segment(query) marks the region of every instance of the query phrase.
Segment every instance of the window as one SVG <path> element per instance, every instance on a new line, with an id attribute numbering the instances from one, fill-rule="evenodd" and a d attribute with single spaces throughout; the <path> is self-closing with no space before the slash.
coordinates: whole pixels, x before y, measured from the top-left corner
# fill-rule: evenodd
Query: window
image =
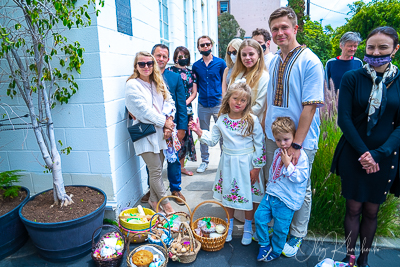
<path id="1" fill-rule="evenodd" d="M 227 1 L 222 1 L 218 2 L 220 3 L 220 13 L 223 14 L 221 13 L 229 12 L 229 2 Z"/>
<path id="2" fill-rule="evenodd" d="M 130 0 L 115 0 L 116 8 L 117 27 L 117 31 L 131 36 L 133 35 L 132 30 L 132 26 L 131 7 Z"/>
<path id="3" fill-rule="evenodd" d="M 187 0 L 185 0 L 183 1 L 184 7 L 184 26 L 185 42 L 185 47 L 188 47 L 188 35 L 187 18 Z"/>
<path id="4" fill-rule="evenodd" d="M 160 23 L 160 35 L 161 43 L 166 44 L 168 47 L 169 45 L 169 33 L 168 14 L 168 1 L 166 0 L 159 0 Z"/>

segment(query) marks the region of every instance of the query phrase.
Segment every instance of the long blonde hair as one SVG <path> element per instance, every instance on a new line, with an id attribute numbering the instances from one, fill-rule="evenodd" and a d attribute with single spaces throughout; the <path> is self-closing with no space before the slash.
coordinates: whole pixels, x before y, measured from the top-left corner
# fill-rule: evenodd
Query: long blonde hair
<path id="1" fill-rule="evenodd" d="M 137 65 L 139 56 L 142 56 L 151 57 L 154 63 L 153 64 L 153 70 L 149 77 L 150 79 L 150 83 L 153 82 L 156 84 L 156 90 L 158 94 L 162 94 L 165 101 L 168 97 L 168 90 L 166 85 L 162 77 L 161 72 L 157 64 L 155 57 L 151 54 L 145 51 L 141 51 L 137 53 L 136 54 L 134 61 L 134 71 L 133 73 L 127 80 L 139 78 L 140 76 Z"/>
<path id="2" fill-rule="evenodd" d="M 225 59 L 227 66 L 229 69 L 233 68 L 234 64 L 234 63 L 231 58 L 227 53 L 229 51 L 229 47 L 231 46 L 238 52 L 240 45 L 244 41 L 238 38 L 233 38 L 229 43 L 226 50 Z"/>
<path id="3" fill-rule="evenodd" d="M 245 39 L 242 43 L 239 48 L 238 54 L 238 58 L 233 68 L 230 83 L 232 85 L 240 73 L 245 73 L 247 70 L 242 61 L 241 52 L 244 48 L 248 46 L 253 47 L 257 51 L 259 58 L 255 65 L 251 69 L 246 75 L 246 82 L 250 87 L 253 91 L 254 95 L 257 96 L 258 86 L 259 81 L 262 77 L 263 73 L 266 69 L 265 63 L 264 61 L 263 50 L 260 44 L 256 41 L 252 39 Z M 253 100 L 255 103 L 256 97 Z M 254 104 L 252 101 L 252 105 Z"/>
<path id="4" fill-rule="evenodd" d="M 242 117 L 241 120 L 244 126 L 242 129 L 242 134 L 244 137 L 249 136 L 253 134 L 254 126 L 254 121 L 251 115 L 251 88 L 246 83 L 242 82 L 240 83 L 235 83 L 230 85 L 222 101 L 221 107 L 219 112 L 218 117 L 224 114 L 229 114 L 230 110 L 229 101 L 231 97 L 234 93 L 239 93 L 239 97 L 243 96 L 247 99 L 247 104 L 245 108 L 242 113 Z"/>

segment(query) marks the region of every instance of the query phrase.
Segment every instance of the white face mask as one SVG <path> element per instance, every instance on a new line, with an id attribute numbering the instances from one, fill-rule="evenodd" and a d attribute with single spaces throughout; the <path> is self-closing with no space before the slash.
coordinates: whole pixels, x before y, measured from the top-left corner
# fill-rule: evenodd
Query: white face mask
<path id="1" fill-rule="evenodd" d="M 235 63 L 237 57 L 236 56 L 236 55 L 231 54 L 230 57 L 233 63 Z"/>

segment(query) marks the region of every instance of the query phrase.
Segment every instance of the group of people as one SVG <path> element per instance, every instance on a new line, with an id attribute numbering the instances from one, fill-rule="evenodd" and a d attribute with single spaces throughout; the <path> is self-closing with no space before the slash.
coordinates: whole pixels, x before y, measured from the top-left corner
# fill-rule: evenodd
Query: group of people
<path id="1" fill-rule="evenodd" d="M 171 191 L 178 203 L 185 199 L 180 190 L 181 174 L 194 175 L 184 168 L 184 158 L 196 161 L 192 130 L 199 137 L 202 162 L 196 172 L 202 173 L 207 169 L 209 158 L 208 147 L 220 143 L 222 152 L 213 187 L 213 197 L 222 202 L 229 214 L 227 243 L 232 239 L 234 210 L 244 211 L 244 227 L 242 245 L 248 245 L 255 239 L 260 245 L 257 260 L 269 262 L 283 256 L 292 257 L 296 254 L 306 234 L 311 211 L 311 174 L 314 157 L 317 151 L 320 131 L 319 109 L 324 103 L 324 79 L 339 91 L 338 123 L 343 133 L 333 157 L 332 170 L 341 175 L 343 195 L 346 199 L 345 227 L 347 254 L 342 261 L 347 262 L 355 253 L 356 239 L 360 235 L 360 254 L 357 260 L 357 266 L 368 266 L 368 255 L 375 234 L 379 207 L 390 191 L 399 197 L 400 187 L 398 173 L 400 129 L 400 81 L 398 68 L 390 62 L 399 47 L 398 35 L 392 27 L 380 27 L 372 31 L 366 39 L 365 65 L 353 56 L 361 39 L 357 33 L 347 32 L 340 41 L 341 55 L 327 62 L 325 71 L 319 58 L 307 47 L 298 43 L 296 37 L 298 28 L 296 13 L 289 6 L 274 10 L 269 19 L 270 32 L 257 28 L 250 39 L 241 40 L 237 38 L 229 43 L 224 60 L 212 55 L 213 42 L 209 36 L 201 36 L 196 43 L 202 58 L 194 63 L 190 71 L 190 52 L 184 47 L 177 47 L 173 56 L 174 66 L 165 69 L 169 58 L 169 48 L 161 44 L 154 46 L 152 53 L 138 52 L 134 64 L 134 72 L 126 83 L 126 106 L 135 124 L 139 122 L 153 124 L 157 132 L 134 142 L 135 153 L 142 157 L 148 167 L 150 191 L 148 201 L 153 208 L 166 194 L 161 175 L 165 152 L 174 146 L 175 139 L 182 145 L 176 153 L 177 161 L 168 160 L 168 175 Z M 191 103 L 198 94 L 198 119 L 194 121 Z M 167 199 L 160 204 L 166 214 L 175 212 Z M 281 48 L 275 55 L 270 52 L 271 34 L 273 42 Z M 210 131 L 211 116 L 216 123 Z M 256 233 L 252 231 L 253 218 L 256 226 Z"/>

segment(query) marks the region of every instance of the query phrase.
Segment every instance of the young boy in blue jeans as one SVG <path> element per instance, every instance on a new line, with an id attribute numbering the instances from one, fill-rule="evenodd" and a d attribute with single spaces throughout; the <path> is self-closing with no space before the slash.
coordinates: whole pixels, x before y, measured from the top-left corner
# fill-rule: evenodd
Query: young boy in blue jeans
<path id="1" fill-rule="evenodd" d="M 260 247 L 257 260 L 268 262 L 279 258 L 285 244 L 291 222 L 295 211 L 300 209 L 303 203 L 305 196 L 307 184 L 309 169 L 308 157 L 302 148 L 300 149 L 301 153 L 296 167 L 291 163 L 292 155 L 288 155 L 287 151 L 292 145 L 293 139 L 296 131 L 295 124 L 289 117 L 278 117 L 273 123 L 271 127 L 274 138 L 278 147 L 275 151 L 273 161 L 269 171 L 269 179 L 267 185 L 266 193 L 255 214 L 256 233 L 258 237 Z M 273 235 L 271 241 L 269 239 L 268 224 L 274 218 Z"/>

